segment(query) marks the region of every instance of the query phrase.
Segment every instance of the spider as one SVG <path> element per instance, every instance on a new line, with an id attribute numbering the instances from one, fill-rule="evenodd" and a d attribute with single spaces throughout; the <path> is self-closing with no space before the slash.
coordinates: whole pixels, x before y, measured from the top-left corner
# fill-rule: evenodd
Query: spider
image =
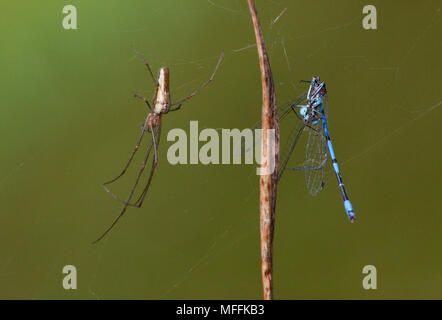
<path id="1" fill-rule="evenodd" d="M 145 120 L 142 126 L 140 135 L 129 159 L 120 174 L 113 179 L 102 184 L 102 187 L 115 199 L 123 203 L 123 207 L 117 217 L 113 222 L 93 244 L 99 242 L 117 223 L 124 214 L 129 206 L 140 208 L 142 205 L 150 186 L 153 175 L 158 162 L 158 147 L 160 140 L 161 123 L 163 115 L 180 109 L 183 103 L 189 100 L 212 81 L 223 58 L 225 52 L 222 52 L 210 78 L 205 82 L 196 90 L 186 97 L 182 99 L 172 103 L 169 88 L 169 67 L 160 67 L 158 74 L 158 80 L 155 78 L 149 65 L 141 54 L 133 47 L 136 54 L 143 62 L 147 68 L 156 88 L 154 97 L 152 101 L 153 108 L 147 99 L 140 95 L 136 94 L 133 96 L 140 99 L 146 104 L 150 111 Z M 116 181 L 125 174 L 137 151 L 146 132 L 151 133 L 151 140 L 148 147 L 134 184 L 126 201 L 122 199 L 108 189 L 107 185 Z M 147 182 L 142 192 L 134 202 L 131 201 L 153 148 L 153 155 L 154 153 L 152 164 Z"/>

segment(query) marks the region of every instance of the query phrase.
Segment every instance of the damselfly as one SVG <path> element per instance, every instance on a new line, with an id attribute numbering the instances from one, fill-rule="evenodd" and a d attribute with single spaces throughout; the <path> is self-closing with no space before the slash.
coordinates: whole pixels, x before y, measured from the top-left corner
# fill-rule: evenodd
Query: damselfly
<path id="1" fill-rule="evenodd" d="M 310 83 L 308 91 L 288 102 L 279 108 L 279 121 L 286 119 L 289 114 L 293 114 L 292 120 L 294 124 L 291 129 L 285 145 L 281 150 L 280 162 L 278 176 L 278 182 L 286 170 L 293 171 L 303 171 L 305 176 L 306 186 L 310 194 L 314 196 L 318 195 L 322 190 L 325 184 L 325 167 L 329 154 L 331 159 L 332 164 L 343 200 L 348 219 L 352 222 L 355 220 L 355 215 L 343 182 L 332 144 L 328 128 L 327 97 L 327 92 L 325 82 L 321 82 L 319 76 L 314 76 L 311 81 L 302 80 L 302 82 L 306 82 Z M 303 165 L 299 167 L 286 167 L 301 136 L 304 131 L 308 132 L 306 147 L 305 158 Z M 261 126 L 259 121 L 253 128 L 255 129 Z M 301 104 L 306 101 L 305 105 Z"/>
<path id="2" fill-rule="evenodd" d="M 153 108 L 146 98 L 136 94 L 134 96 L 142 100 L 146 104 L 150 111 L 145 120 L 141 128 L 141 133 L 128 161 L 120 174 L 113 179 L 102 184 L 102 186 L 113 198 L 123 203 L 123 207 L 117 217 L 113 222 L 98 239 L 93 242 L 94 243 L 99 241 L 111 230 L 126 211 L 129 206 L 136 207 L 141 207 L 148 191 L 156 167 L 158 162 L 158 147 L 160 140 L 160 135 L 162 119 L 163 115 L 173 111 L 179 110 L 182 104 L 192 98 L 212 81 L 219 66 L 223 58 L 224 52 L 220 56 L 218 62 L 210 78 L 191 94 L 180 100 L 172 102 L 169 89 L 169 67 L 161 67 L 158 74 L 158 81 L 154 76 L 149 65 L 141 55 L 134 48 L 135 52 L 145 64 L 154 83 L 156 88 L 154 97 L 152 101 Z M 150 132 L 151 136 L 151 140 L 147 148 L 147 150 L 133 186 L 126 201 L 122 199 L 108 189 L 107 185 L 116 181 L 125 174 L 128 168 L 140 146 L 143 138 L 146 132 Z M 153 148 L 153 159 L 149 175 L 145 185 L 135 202 L 131 202 L 148 160 L 151 154 Z"/>

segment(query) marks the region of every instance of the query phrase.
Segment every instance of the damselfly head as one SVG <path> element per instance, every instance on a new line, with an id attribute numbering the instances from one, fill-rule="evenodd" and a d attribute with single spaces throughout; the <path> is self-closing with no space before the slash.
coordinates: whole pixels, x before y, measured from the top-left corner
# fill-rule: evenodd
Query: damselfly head
<path id="1" fill-rule="evenodd" d="M 299 112 L 302 117 L 305 117 L 307 113 L 308 109 L 306 106 L 302 106 L 304 107 L 301 107 Z"/>

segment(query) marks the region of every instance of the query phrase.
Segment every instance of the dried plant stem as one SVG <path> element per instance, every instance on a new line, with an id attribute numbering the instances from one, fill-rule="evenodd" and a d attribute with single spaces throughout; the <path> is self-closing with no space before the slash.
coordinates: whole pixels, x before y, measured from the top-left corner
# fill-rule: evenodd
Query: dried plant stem
<path id="1" fill-rule="evenodd" d="M 274 172 L 270 174 L 260 176 L 260 233 L 261 255 L 261 266 L 263 290 L 263 299 L 268 300 L 273 299 L 273 271 L 272 267 L 275 212 L 277 185 L 279 158 L 279 126 L 278 122 L 276 98 L 271 69 L 266 50 L 262 33 L 261 27 L 253 0 L 247 0 L 252 20 L 255 33 L 258 52 L 261 75 L 262 87 L 262 128 L 263 130 L 261 147 L 262 145 L 261 157 L 265 172 L 270 172 L 270 164 L 272 155 L 268 151 L 273 149 L 267 147 L 270 142 L 269 135 L 269 129 L 275 129 L 275 147 L 274 145 L 275 168 Z"/>

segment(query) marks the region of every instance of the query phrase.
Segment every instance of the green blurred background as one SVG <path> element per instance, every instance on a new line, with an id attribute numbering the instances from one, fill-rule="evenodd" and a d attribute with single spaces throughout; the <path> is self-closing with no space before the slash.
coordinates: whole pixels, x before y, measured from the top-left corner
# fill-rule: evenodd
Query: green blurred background
<path id="1" fill-rule="evenodd" d="M 0 131 L 1 140 L 0 175 L 0 299 L 55 299 L 258 299 L 262 297 L 259 246 L 258 178 L 255 165 L 170 165 L 166 159 L 168 131 L 176 127 L 189 131 L 189 120 L 198 120 L 200 128 L 247 128 L 261 118 L 261 86 L 255 40 L 245 0 L 98 1 L 45 1 L 33 2 L 2 2 L 0 66 Z M 442 298 L 440 199 L 441 148 L 440 143 L 440 46 L 441 32 L 440 1 L 256 1 L 271 62 L 278 100 L 281 104 L 299 94 L 303 88 L 298 81 L 318 74 L 327 82 L 330 131 L 345 182 L 358 219 L 354 226 L 348 222 L 330 163 L 327 174 L 328 183 L 319 197 L 311 197 L 305 189 L 303 174 L 286 173 L 279 186 L 275 236 L 274 277 L 275 297 L 281 299 L 333 299 Z M 154 88 L 145 68 L 130 47 L 134 45 L 157 71 L 163 64 L 170 67 L 172 97 L 181 99 L 208 78 L 222 49 L 227 53 L 214 81 L 180 111 L 164 116 L 160 161 L 148 197 L 141 209 L 129 209 L 115 229 L 98 245 L 90 245 L 117 215 L 122 206 L 103 191 L 100 184 L 120 172 L 136 141 L 148 109 L 132 95 L 136 92 L 150 98 Z M 369 3 L 377 6 L 378 30 L 362 29 L 362 8 Z M 362 289 L 362 267 L 373 264 L 378 270 L 378 290 Z M 78 290 L 63 290 L 63 266 L 71 264 L 78 268 Z M 78 30 L 62 29 L 63 6 L 70 4 L 77 7 Z M 113 190 L 126 195 L 140 163 L 138 156 L 128 178 L 117 184 Z M 295 156 L 302 160 L 303 146 Z"/>

